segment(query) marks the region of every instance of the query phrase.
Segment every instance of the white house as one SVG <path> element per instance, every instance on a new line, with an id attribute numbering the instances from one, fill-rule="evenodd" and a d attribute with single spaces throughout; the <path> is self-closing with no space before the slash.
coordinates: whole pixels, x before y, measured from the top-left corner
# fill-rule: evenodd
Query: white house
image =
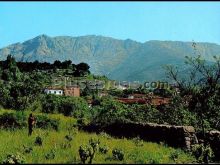
<path id="1" fill-rule="evenodd" d="M 45 93 L 50 94 L 61 95 L 65 94 L 64 93 L 63 89 L 59 88 L 53 88 L 49 87 L 51 88 L 47 88 L 43 91 L 45 91 Z"/>
<path id="2" fill-rule="evenodd" d="M 117 87 L 115 88 L 119 90 L 123 90 L 127 89 L 127 87 L 119 84 L 119 85 L 114 86 Z"/>

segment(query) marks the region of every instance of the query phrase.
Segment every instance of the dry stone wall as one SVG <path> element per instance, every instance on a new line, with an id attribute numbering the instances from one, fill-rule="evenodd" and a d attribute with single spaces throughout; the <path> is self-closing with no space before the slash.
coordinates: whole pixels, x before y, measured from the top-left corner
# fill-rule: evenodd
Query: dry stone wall
<path id="1" fill-rule="evenodd" d="M 194 127 L 190 126 L 181 126 L 163 125 L 151 123 L 144 123 L 146 124 L 140 123 L 115 123 L 107 126 L 103 126 L 91 125 L 84 128 L 88 131 L 96 132 L 99 133 L 103 131 L 113 136 L 130 138 L 139 137 L 144 140 L 146 141 L 157 142 L 163 142 L 169 145 L 169 146 L 176 147 L 184 149 L 189 150 L 191 149 L 191 145 L 198 143 L 196 136 Z"/>

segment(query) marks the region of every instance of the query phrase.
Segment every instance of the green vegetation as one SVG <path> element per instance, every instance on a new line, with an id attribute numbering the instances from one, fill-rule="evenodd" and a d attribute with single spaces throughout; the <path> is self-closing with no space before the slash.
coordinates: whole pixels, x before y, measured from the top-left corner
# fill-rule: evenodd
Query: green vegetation
<path id="1" fill-rule="evenodd" d="M 100 134 L 88 133 L 80 131 L 73 131 L 76 130 L 72 126 L 76 121 L 75 119 L 58 114 L 47 115 L 51 118 L 59 120 L 61 129 L 57 131 L 56 130 L 35 128 L 32 136 L 28 136 L 28 130 L 23 128 L 24 129 L 7 130 L 1 129 L 0 132 L 1 136 L 0 137 L 0 158 L 1 162 L 11 159 L 13 159 L 7 155 L 13 155 L 18 158 L 20 162 L 27 163 L 81 163 L 80 155 L 78 151 L 81 145 L 86 145 L 93 146 L 97 151 L 94 156 L 92 163 L 150 163 L 154 162 L 163 163 L 190 163 L 196 161 L 194 157 L 178 149 L 176 149 L 159 144 L 147 142 L 143 142 L 143 146 L 137 146 L 132 139 L 116 139 L 105 134 Z M 118 155 L 121 159 L 120 152 L 116 152 L 114 149 L 116 148 L 123 151 L 123 160 L 116 160 L 114 155 Z M 180 153 L 176 160 L 171 159 L 170 155 L 175 152 Z M 0 113 L 3 114 L 6 112 L 15 113 L 15 111 L 9 110 L 1 110 Z M 34 113 L 35 116 L 42 115 L 38 113 Z M 103 155 L 103 148 L 106 150 Z M 98 146 L 97 145 L 97 140 L 99 141 Z M 36 139 L 38 139 L 36 144 L 35 145 Z M 76 132 L 72 134 L 69 132 Z M 24 112 L 28 114 L 30 112 Z M 43 145 L 36 145 L 41 144 Z"/>
<path id="2" fill-rule="evenodd" d="M 46 95 L 43 100 L 42 103 L 42 112 L 47 113 L 61 113 L 65 115 L 66 116 L 72 116 L 76 118 L 81 118 L 90 116 L 89 115 L 89 111 L 87 102 L 82 98 L 80 97 L 59 96 L 54 95 Z"/>
<path id="3" fill-rule="evenodd" d="M 219 102 L 220 100 L 219 96 L 220 88 L 220 57 L 213 56 L 214 62 L 210 64 L 202 58 L 200 54 L 194 58 L 190 57 L 186 57 L 186 65 L 191 66 L 191 70 L 187 72 L 185 77 L 180 77 L 178 69 L 171 66 L 167 66 L 168 76 L 177 84 L 180 89 L 180 94 L 176 96 L 174 102 L 178 103 L 178 107 L 171 103 L 172 110 L 176 113 L 182 113 L 181 117 L 182 116 L 190 116 L 186 122 L 195 127 L 200 131 L 202 131 L 204 136 L 205 131 L 209 130 L 214 129 L 220 130 L 220 125 L 218 125 L 220 114 Z M 197 51 L 196 44 L 194 44 L 195 52 L 198 53 Z"/>
<path id="4" fill-rule="evenodd" d="M 65 76 L 70 76 L 75 79 L 88 78 L 88 80 L 98 79 L 107 81 L 106 76 L 95 76 L 90 74 L 89 67 L 86 63 L 74 64 L 69 60 L 64 62 L 56 61 L 52 64 L 48 63 L 30 62 L 16 62 L 14 58 L 9 55 L 6 60 L 0 63 L 0 101 L 1 107 L 8 109 L 14 109 L 15 111 L 7 110 L 0 112 L 1 139 L 4 150 L 0 151 L 2 158 L 2 162 L 24 162 L 23 157 L 19 155 L 20 153 L 25 155 L 27 162 L 33 162 L 38 163 L 47 162 L 86 163 L 106 162 L 109 163 L 161 163 L 193 162 L 194 158 L 180 150 L 173 149 L 162 145 L 144 142 L 140 138 L 128 139 L 115 139 L 109 136 L 104 135 L 89 134 L 81 131 L 87 126 L 102 127 L 112 126 L 110 124 L 127 124 L 135 122 L 140 124 L 148 122 L 162 124 L 166 123 L 174 125 L 190 125 L 194 127 L 198 133 L 203 133 L 201 138 L 204 142 L 192 150 L 199 162 L 208 162 L 213 155 L 206 140 L 205 132 L 214 129 L 220 130 L 219 123 L 220 114 L 219 104 L 220 88 L 219 84 L 220 80 L 220 58 L 214 57 L 213 63 L 207 63 L 200 56 L 192 58 L 187 56 L 186 63 L 192 68 L 184 77 L 180 76 L 178 71 L 171 66 L 167 66 L 168 75 L 178 86 L 180 93 L 177 93 L 171 90 L 158 91 L 158 95 L 165 96 L 170 96 L 171 100 L 169 104 L 159 106 L 134 104 L 130 105 L 121 103 L 114 98 L 117 97 L 125 97 L 136 92 L 139 93 L 148 94 L 149 91 L 140 87 L 136 90 L 127 90 L 121 91 L 112 89 L 106 92 L 110 95 L 99 98 L 99 89 L 93 90 L 86 88 L 82 91 L 82 97 L 58 96 L 45 94 L 43 90 L 48 85 L 52 85 L 52 79 L 58 75 Z M 36 115 L 37 121 L 34 131 L 34 136 L 30 137 L 26 136 L 27 120 L 27 116 L 32 112 Z M 9 150 L 5 148 L 4 144 L 10 144 Z M 4 151 L 17 151 L 18 153 L 7 153 Z M 4 138 L 10 134 L 12 134 L 12 138 Z M 92 107 L 86 102 L 91 100 Z M 13 139 L 19 140 L 12 144 Z M 151 153 L 148 147 L 152 145 Z M 88 81 L 84 83 L 88 85 Z"/>

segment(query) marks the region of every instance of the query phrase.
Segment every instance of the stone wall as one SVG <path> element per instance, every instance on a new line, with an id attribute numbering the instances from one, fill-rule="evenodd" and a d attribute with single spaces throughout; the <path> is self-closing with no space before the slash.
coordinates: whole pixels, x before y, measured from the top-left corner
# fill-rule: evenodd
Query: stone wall
<path id="1" fill-rule="evenodd" d="M 190 150 L 192 145 L 196 143 L 197 143 L 197 139 L 195 133 L 194 127 L 190 126 L 181 126 L 163 125 L 151 123 L 144 123 L 146 124 L 140 123 L 115 123 L 107 126 L 103 126 L 91 125 L 85 127 L 84 130 L 92 132 L 96 132 L 99 133 L 103 131 L 111 135 L 116 137 L 120 137 L 133 138 L 138 136 L 142 139 L 146 141 L 157 142 L 163 142 L 173 147 L 179 147 L 183 149 Z"/>

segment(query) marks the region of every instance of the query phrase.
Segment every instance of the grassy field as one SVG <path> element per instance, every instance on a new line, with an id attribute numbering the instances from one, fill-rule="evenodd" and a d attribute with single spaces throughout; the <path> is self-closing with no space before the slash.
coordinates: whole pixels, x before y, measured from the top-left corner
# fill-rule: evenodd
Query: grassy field
<path id="1" fill-rule="evenodd" d="M 109 147 L 109 151 L 105 154 L 103 154 L 97 151 L 94 158 L 93 163 L 118 163 L 116 164 L 125 163 L 190 163 L 195 162 L 195 158 L 179 149 L 175 149 L 164 145 L 165 144 L 160 144 L 148 142 L 141 142 L 137 143 L 134 139 L 118 139 L 111 137 L 105 133 L 99 134 L 92 134 L 75 130 L 73 135 L 72 133 L 73 141 L 66 141 L 65 136 L 69 134 L 68 132 L 68 123 L 74 121 L 74 119 L 60 115 L 49 115 L 53 118 L 60 118 L 62 126 L 59 131 L 52 130 L 34 129 L 32 136 L 28 136 L 28 130 L 26 129 L 6 130 L 0 129 L 0 160 L 1 162 L 5 159 L 8 154 L 17 154 L 23 155 L 25 159 L 25 163 L 80 163 L 80 159 L 78 150 L 80 145 L 88 144 L 90 138 L 100 139 L 100 147 L 105 145 Z M 121 148 L 124 152 L 124 160 L 121 161 L 113 159 L 112 152 L 113 148 Z M 43 142 L 42 146 L 35 145 L 35 140 L 38 135 L 42 138 Z M 24 146 L 28 147 L 32 147 L 33 150 L 29 153 L 26 153 Z M 53 157 L 49 158 L 48 159 L 46 155 L 50 154 L 53 153 Z M 66 143 L 70 146 L 65 147 Z M 5 111 L 0 111 L 0 114 L 4 112 Z"/>

